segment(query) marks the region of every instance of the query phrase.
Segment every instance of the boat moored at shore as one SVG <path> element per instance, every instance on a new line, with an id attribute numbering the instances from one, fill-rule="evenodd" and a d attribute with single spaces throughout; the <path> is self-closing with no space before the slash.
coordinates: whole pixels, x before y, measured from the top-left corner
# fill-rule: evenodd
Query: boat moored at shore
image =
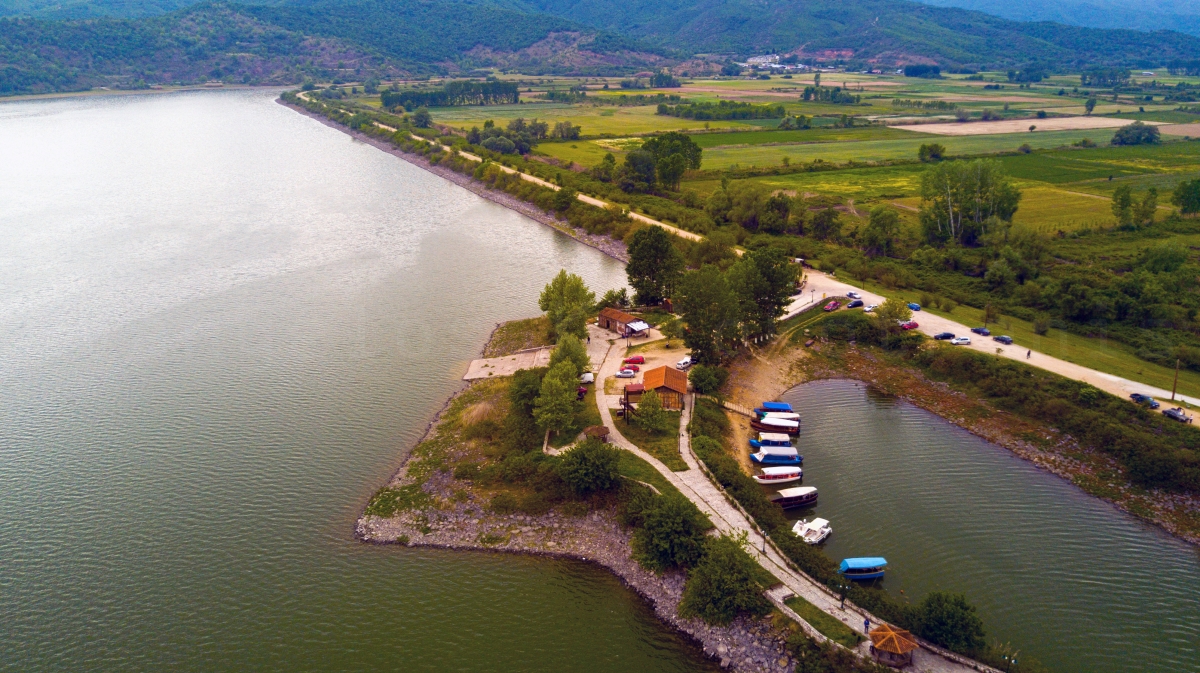
<path id="1" fill-rule="evenodd" d="M 794 466 L 773 466 L 773 467 L 763 467 L 761 474 L 753 475 L 753 478 L 757 483 L 766 485 L 790 483 L 802 479 L 803 473 L 802 467 Z"/>
<path id="2" fill-rule="evenodd" d="M 828 520 L 820 518 L 814 518 L 811 522 L 806 520 L 797 521 L 793 526 L 792 531 L 805 542 L 809 544 L 817 544 L 823 541 L 833 532 Z"/>
<path id="3" fill-rule="evenodd" d="M 818 494 L 816 487 L 795 487 L 793 488 L 783 489 L 769 497 L 770 500 L 784 509 L 806 507 L 817 504 Z"/>
<path id="4" fill-rule="evenodd" d="M 843 559 L 839 567 L 839 572 L 843 577 L 853 580 L 867 580 L 880 578 L 884 576 L 888 560 L 882 557 L 856 557 Z"/>
<path id="5" fill-rule="evenodd" d="M 787 434 L 763 432 L 759 434 L 758 438 L 749 440 L 749 445 L 753 448 L 758 449 L 765 446 L 784 447 L 792 447 L 791 439 Z"/>
<path id="6" fill-rule="evenodd" d="M 793 420 L 766 417 L 752 420 L 751 421 L 751 427 L 758 432 L 781 433 L 785 433 L 791 435 L 795 435 L 799 433 L 799 421 Z"/>

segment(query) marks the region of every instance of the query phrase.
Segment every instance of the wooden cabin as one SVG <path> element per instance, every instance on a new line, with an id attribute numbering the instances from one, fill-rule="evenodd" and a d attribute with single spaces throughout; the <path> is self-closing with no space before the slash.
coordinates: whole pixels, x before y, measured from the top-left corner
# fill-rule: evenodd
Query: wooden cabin
<path id="1" fill-rule="evenodd" d="M 643 372 L 643 385 L 645 390 L 654 390 L 660 398 L 664 409 L 673 410 L 682 410 L 688 384 L 687 374 L 672 367 L 662 366 Z"/>
<path id="2" fill-rule="evenodd" d="M 622 336 L 626 334 L 630 324 L 639 321 L 636 317 L 612 307 L 608 307 L 601 310 L 598 316 L 598 326 L 603 329 L 607 329 L 615 332 Z"/>

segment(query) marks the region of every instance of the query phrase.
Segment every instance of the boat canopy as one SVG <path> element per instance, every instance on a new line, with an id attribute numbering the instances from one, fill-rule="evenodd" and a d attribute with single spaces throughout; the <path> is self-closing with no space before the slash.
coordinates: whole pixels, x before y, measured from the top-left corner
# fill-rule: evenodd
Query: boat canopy
<path id="1" fill-rule="evenodd" d="M 767 475 L 801 474 L 801 468 L 794 466 L 777 466 L 775 467 L 768 467 L 762 468 L 762 474 Z"/>
<path id="2" fill-rule="evenodd" d="M 792 408 L 789 403 L 775 402 L 763 402 L 761 406 L 764 409 L 772 411 L 791 412 Z"/>
<path id="3" fill-rule="evenodd" d="M 819 529 L 825 527 L 829 525 L 829 521 L 825 519 L 821 518 L 815 518 L 807 524 L 807 527 Z"/>
<path id="4" fill-rule="evenodd" d="M 774 441 L 790 443 L 791 440 L 789 435 L 782 433 L 759 433 L 759 440 L 765 442 Z"/>
<path id="5" fill-rule="evenodd" d="M 799 428 L 799 421 L 778 418 L 764 417 L 758 421 L 763 425 L 784 428 Z"/>
<path id="6" fill-rule="evenodd" d="M 772 418 L 788 420 L 800 420 L 800 417 L 798 413 L 790 412 L 779 412 L 769 411 L 761 414 L 762 418 Z"/>
<path id="7" fill-rule="evenodd" d="M 848 570 L 862 570 L 886 567 L 887 563 L 886 559 L 882 557 L 858 557 L 856 558 L 848 558 L 843 560 L 840 565 L 840 572 L 845 572 Z"/>
<path id="8" fill-rule="evenodd" d="M 778 496 L 785 498 L 793 498 L 806 496 L 816 492 L 818 490 L 814 487 L 796 487 L 794 488 L 782 489 L 777 492 Z"/>
<path id="9" fill-rule="evenodd" d="M 797 449 L 795 447 L 787 446 L 779 446 L 763 445 L 759 447 L 759 453 L 764 455 L 785 456 L 794 456 L 798 455 Z"/>

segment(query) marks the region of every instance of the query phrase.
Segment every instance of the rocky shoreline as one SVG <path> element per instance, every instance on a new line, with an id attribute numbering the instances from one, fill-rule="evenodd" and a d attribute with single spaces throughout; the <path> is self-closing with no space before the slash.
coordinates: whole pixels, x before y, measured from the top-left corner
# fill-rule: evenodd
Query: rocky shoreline
<path id="1" fill-rule="evenodd" d="M 422 156 L 405 152 L 380 139 L 349 128 L 299 106 L 277 99 L 278 103 L 303 115 L 309 117 L 422 169 L 439 176 L 484 198 L 555 229 L 590 247 L 594 248 L 623 263 L 628 263 L 629 258 L 625 243 L 608 237 L 590 234 L 583 229 L 577 228 L 529 203 L 516 198 L 504 192 L 490 189 L 471 177 L 432 163 Z"/>

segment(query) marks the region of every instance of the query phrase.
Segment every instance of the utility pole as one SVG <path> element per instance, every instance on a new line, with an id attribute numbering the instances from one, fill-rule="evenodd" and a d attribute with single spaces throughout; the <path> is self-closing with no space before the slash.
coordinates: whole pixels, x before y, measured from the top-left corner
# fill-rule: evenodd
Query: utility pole
<path id="1" fill-rule="evenodd" d="M 1171 402 L 1175 401 L 1176 390 L 1177 388 L 1178 376 L 1180 364 L 1180 359 L 1177 358 L 1176 363 L 1174 379 L 1172 391 Z"/>

